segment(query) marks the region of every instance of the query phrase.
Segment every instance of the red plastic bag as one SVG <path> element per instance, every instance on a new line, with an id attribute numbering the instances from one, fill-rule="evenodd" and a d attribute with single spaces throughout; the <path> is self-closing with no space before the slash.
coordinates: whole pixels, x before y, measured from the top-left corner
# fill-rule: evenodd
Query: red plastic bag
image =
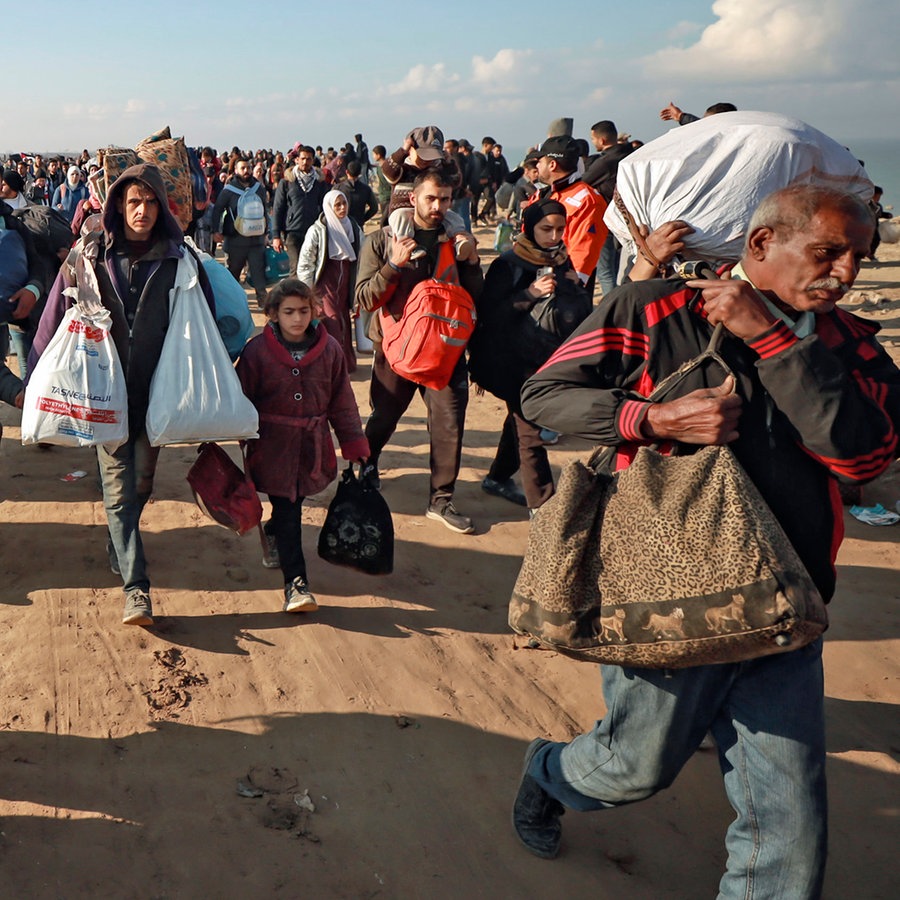
<path id="1" fill-rule="evenodd" d="M 242 535 L 258 526 L 262 518 L 262 506 L 253 483 L 220 446 L 211 442 L 200 444 L 197 458 L 188 473 L 187 478 L 199 507 L 216 522 Z"/>

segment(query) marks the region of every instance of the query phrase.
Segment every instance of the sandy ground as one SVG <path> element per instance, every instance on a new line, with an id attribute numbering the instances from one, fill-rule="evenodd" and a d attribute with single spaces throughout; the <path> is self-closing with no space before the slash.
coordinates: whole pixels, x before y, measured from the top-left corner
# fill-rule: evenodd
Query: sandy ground
<path id="1" fill-rule="evenodd" d="M 552 864 L 532 857 L 514 839 L 508 820 L 524 749 L 535 735 L 567 740 L 603 715 L 597 668 L 526 646 L 506 628 L 506 606 L 528 534 L 524 511 L 479 490 L 503 420 L 500 402 L 471 395 L 457 506 L 476 520 L 478 534 L 460 537 L 426 518 L 428 447 L 423 406 L 416 400 L 383 458 L 385 495 L 393 511 L 397 537 L 395 573 L 380 579 L 329 566 L 315 555 L 315 541 L 334 487 L 311 500 L 303 517 L 311 583 L 323 607 L 309 618 L 281 614 L 280 572 L 262 569 L 256 535 L 239 538 L 205 518 L 194 504 L 184 477 L 196 451 L 189 447 L 164 449 L 143 527 L 159 623 L 151 630 L 123 627 L 121 587 L 106 565 L 104 516 L 90 450 L 24 448 L 17 442 L 19 413 L 3 406 L 0 500 L 0 895 L 11 898 L 486 897 L 704 898 L 714 896 L 724 859 L 723 832 L 731 818 L 713 751 L 698 752 L 671 789 L 643 803 L 599 814 L 567 814 L 562 855 Z M 896 897 L 898 763 L 900 528 L 868 528 L 849 517 L 826 651 L 831 850 L 826 897 Z M 886 346 L 900 359 L 900 247 L 893 245 L 862 272 L 849 306 L 881 322 Z M 866 503 L 900 501 L 900 471 L 896 468 L 864 491 Z M 586 453 L 586 445 L 567 438 L 551 451 L 555 466 Z M 365 356 L 353 383 L 365 413 L 370 362 Z M 60 480 L 78 468 L 92 473 L 79 481 Z M 240 796 L 239 781 L 263 796 Z M 314 812 L 297 804 L 308 791 Z"/>

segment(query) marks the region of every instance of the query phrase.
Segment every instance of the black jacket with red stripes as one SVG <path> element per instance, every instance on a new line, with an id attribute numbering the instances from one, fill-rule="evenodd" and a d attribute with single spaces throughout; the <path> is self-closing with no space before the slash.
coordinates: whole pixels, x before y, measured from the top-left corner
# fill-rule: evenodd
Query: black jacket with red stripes
<path id="1" fill-rule="evenodd" d="M 832 313 L 816 316 L 815 333 L 800 340 L 781 320 L 749 343 L 725 333 L 720 353 L 736 375 L 738 391 L 743 400 L 738 439 L 730 445 L 786 531 L 826 601 L 834 594 L 834 561 L 844 531 L 837 481 L 863 483 L 881 474 L 897 455 L 900 426 L 900 371 L 876 340 L 878 326 L 837 308 Z M 706 348 L 714 328 L 692 307 L 698 292 L 687 289 L 679 278 L 627 284 L 613 291 L 522 389 L 522 407 L 527 418 L 549 428 L 619 448 L 619 467 L 626 466 L 644 440 L 640 430 L 649 405 L 645 399 L 661 380 Z M 716 367 L 697 371 L 687 378 L 678 395 L 722 383 L 722 370 Z"/>

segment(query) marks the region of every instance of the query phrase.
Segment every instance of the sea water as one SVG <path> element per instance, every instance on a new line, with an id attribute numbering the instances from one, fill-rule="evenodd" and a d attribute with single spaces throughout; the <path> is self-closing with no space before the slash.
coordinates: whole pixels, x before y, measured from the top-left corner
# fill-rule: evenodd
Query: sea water
<path id="1" fill-rule="evenodd" d="M 866 170 L 873 182 L 883 188 L 884 194 L 881 202 L 886 208 L 893 205 L 893 215 L 900 215 L 900 139 L 859 139 L 846 144 L 854 155 L 864 163 Z"/>

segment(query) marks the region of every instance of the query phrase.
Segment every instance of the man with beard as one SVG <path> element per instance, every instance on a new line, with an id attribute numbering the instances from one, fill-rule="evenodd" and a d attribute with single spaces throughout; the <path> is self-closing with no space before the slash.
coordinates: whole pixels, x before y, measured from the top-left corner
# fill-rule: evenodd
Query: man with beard
<path id="1" fill-rule="evenodd" d="M 381 350 L 379 316 L 373 316 L 369 334 L 376 343 L 370 391 L 372 412 L 365 429 L 371 452 L 370 461 L 377 471 L 379 455 L 418 390 L 427 406 L 431 448 L 430 458 L 431 476 L 430 498 L 426 516 L 441 522 L 450 530 L 467 534 L 474 531 L 472 520 L 455 510 L 452 499 L 459 471 L 466 408 L 468 399 L 468 377 L 465 356 L 461 357 L 447 387 L 441 390 L 423 387 L 395 373 Z M 416 285 L 434 274 L 442 244 L 452 240 L 445 230 L 444 221 L 458 180 L 455 166 L 452 171 L 440 167 L 424 169 L 415 179 L 411 196 L 413 213 L 413 236 L 399 238 L 384 228 L 372 234 L 363 247 L 358 268 L 356 299 L 362 308 L 371 311 L 384 307 L 387 314 L 400 318 L 409 295 Z M 475 299 L 481 291 L 483 278 L 474 240 L 470 236 L 463 246 L 454 244 L 460 285 Z M 425 251 L 413 260 L 413 253 L 418 250 Z M 379 334 L 371 333 L 371 327 L 378 328 Z"/>
<path id="2" fill-rule="evenodd" d="M 222 241 L 229 271 L 239 281 L 244 265 L 249 265 L 250 281 L 254 289 L 258 308 L 264 309 L 267 295 L 265 268 L 265 250 L 268 231 L 268 216 L 266 211 L 265 186 L 252 176 L 249 161 L 233 155 L 230 167 L 231 177 L 219 195 L 212 213 L 213 243 Z M 245 198 L 254 194 L 259 200 L 264 224 L 261 233 L 248 235 L 245 231 L 259 231 L 259 227 L 248 229 L 239 215 L 239 205 L 245 204 Z"/>
<path id="3" fill-rule="evenodd" d="M 315 152 L 311 146 L 299 146 L 294 167 L 287 172 L 284 179 L 278 184 L 273 203 L 273 248 L 280 253 L 285 246 L 288 254 L 290 271 L 296 272 L 299 255 L 308 229 L 323 211 L 324 196 L 330 189 L 327 183 L 319 179 L 313 167 Z"/>
<path id="4" fill-rule="evenodd" d="M 50 342 L 73 299 L 64 292 L 75 283 L 76 256 L 93 261 L 101 302 L 112 315 L 111 335 L 117 350 L 127 388 L 129 439 L 112 452 L 98 445 L 97 455 L 108 527 L 107 551 L 111 570 L 122 577 L 125 598 L 123 624 L 149 627 L 153 622 L 150 588 L 139 525 L 142 512 L 151 495 L 160 448 L 150 446 L 145 424 L 151 383 L 160 358 L 169 323 L 169 305 L 180 259 L 187 252 L 181 227 L 171 213 L 162 177 L 156 165 L 140 164 L 126 169 L 111 185 L 102 212 L 102 231 L 86 235 L 60 270 L 42 315 L 29 361 L 31 370 Z M 213 314 L 214 300 L 204 268 L 198 263 L 200 285 Z"/>
<path id="5" fill-rule="evenodd" d="M 48 184 L 51 194 L 65 181 L 65 171 L 58 158 L 51 158 L 47 164 L 47 170 Z"/>

